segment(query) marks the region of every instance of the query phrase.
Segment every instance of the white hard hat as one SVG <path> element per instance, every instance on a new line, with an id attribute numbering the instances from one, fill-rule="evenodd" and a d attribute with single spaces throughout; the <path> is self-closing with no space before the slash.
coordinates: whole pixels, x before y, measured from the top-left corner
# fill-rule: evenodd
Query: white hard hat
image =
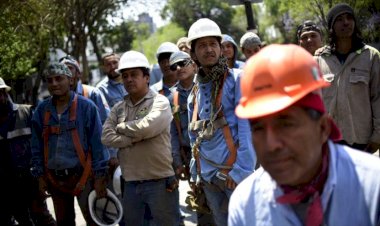
<path id="1" fill-rule="evenodd" d="M 120 179 L 121 175 L 122 175 L 120 166 L 118 166 L 115 171 L 113 175 L 113 188 L 116 195 L 120 195 L 121 193 L 121 177 Z"/>
<path id="2" fill-rule="evenodd" d="M 119 64 L 118 69 L 116 69 L 116 72 L 120 73 L 121 70 L 131 68 L 136 68 L 141 67 L 149 69 L 150 67 L 148 60 L 145 55 L 139 52 L 131 50 L 126 52 L 121 56 Z"/>
<path id="3" fill-rule="evenodd" d="M 188 41 L 188 46 L 191 46 L 192 41 L 203 37 L 214 36 L 222 38 L 222 34 L 220 29 L 218 25 L 213 21 L 207 18 L 201 18 L 192 24 L 188 32 L 188 38 L 187 43 Z"/>
<path id="4" fill-rule="evenodd" d="M 7 85 L 6 85 L 5 81 L 0 77 L 0 89 L 5 89 L 7 93 L 8 92 L 11 90 L 11 87 Z"/>
<path id="5" fill-rule="evenodd" d="M 256 34 L 252 32 L 247 32 L 241 37 L 240 42 L 240 47 L 247 47 L 251 45 L 261 45 L 261 41 L 259 36 Z"/>
<path id="6" fill-rule="evenodd" d="M 189 54 L 185 52 L 181 51 L 179 51 L 172 53 L 169 60 L 169 64 L 172 65 L 180 61 L 187 60 L 191 60 L 191 58 Z"/>
<path id="7" fill-rule="evenodd" d="M 158 48 L 156 54 L 157 60 L 159 56 L 159 55 L 163 53 L 171 53 L 179 51 L 179 48 L 173 43 L 169 42 L 165 42 L 161 44 Z"/>
<path id="8" fill-rule="evenodd" d="M 88 198 L 89 210 L 91 217 L 95 223 L 101 226 L 113 226 L 119 223 L 123 215 L 123 209 L 121 204 L 118 198 L 107 188 L 107 196 L 104 198 L 100 198 L 100 199 L 96 197 L 96 190 L 91 191 Z"/>

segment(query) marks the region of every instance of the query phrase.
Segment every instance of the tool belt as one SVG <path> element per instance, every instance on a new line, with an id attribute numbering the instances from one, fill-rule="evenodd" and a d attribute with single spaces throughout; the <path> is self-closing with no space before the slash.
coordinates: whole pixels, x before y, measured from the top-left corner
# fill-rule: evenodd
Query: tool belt
<path id="1" fill-rule="evenodd" d="M 208 140 L 210 140 L 213 136 L 216 130 L 228 125 L 228 123 L 224 116 L 222 116 L 211 122 L 210 120 L 200 120 L 192 122 L 189 125 L 189 129 L 191 132 L 195 132 L 204 130 L 203 135 L 203 139 Z"/>

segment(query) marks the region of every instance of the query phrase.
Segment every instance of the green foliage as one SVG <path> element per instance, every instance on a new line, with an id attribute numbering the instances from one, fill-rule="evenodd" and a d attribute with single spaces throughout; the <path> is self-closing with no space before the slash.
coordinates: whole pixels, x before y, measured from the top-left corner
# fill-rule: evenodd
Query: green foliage
<path id="1" fill-rule="evenodd" d="M 135 38 L 136 35 L 134 26 L 135 22 L 131 21 L 125 21 L 121 23 L 121 24 L 111 28 L 108 28 L 104 35 L 103 42 L 104 46 L 108 46 L 108 47 L 112 48 L 113 52 L 117 52 L 122 53 L 127 51 L 131 49 L 132 47 L 132 43 Z"/>
<path id="2" fill-rule="evenodd" d="M 0 76 L 6 79 L 22 79 L 39 70 L 38 66 L 42 63 L 49 46 L 49 33 L 53 30 L 51 25 L 54 20 L 52 16 L 45 13 L 45 10 L 53 8 L 46 1 L 31 0 L 29 1 L 13 1 L 0 5 L 0 22 L 1 26 L 0 31 Z"/>
<path id="3" fill-rule="evenodd" d="M 336 4 L 342 2 L 338 0 L 312 0 L 308 1 L 298 0 L 264 0 L 266 13 L 264 17 L 266 18 L 261 21 L 261 26 L 268 27 L 271 23 L 274 27 L 274 29 L 278 30 L 279 39 L 276 40 L 288 43 L 291 42 L 295 43 L 297 42 L 295 34 L 297 26 L 306 20 L 312 20 L 319 24 L 323 28 L 325 40 L 327 36 L 328 31 L 326 18 L 328 10 Z M 379 37 L 375 27 L 370 27 L 369 19 L 375 14 L 380 12 L 380 2 L 371 0 L 347 0 L 346 3 L 350 4 L 355 11 L 358 21 L 359 26 L 363 33 L 364 38 L 368 43 Z M 269 39 L 271 37 L 265 36 Z"/>
<path id="4" fill-rule="evenodd" d="M 203 18 L 209 18 L 215 21 L 220 27 L 223 33 L 229 34 L 234 31 L 233 27 L 231 23 L 235 12 L 233 8 L 226 2 L 218 0 L 168 0 L 167 4 L 164 8 L 162 14 L 163 18 L 171 18 L 171 21 L 178 24 L 180 26 L 187 32 L 191 25 L 198 19 Z"/>
<path id="5" fill-rule="evenodd" d="M 134 50 L 139 51 L 145 54 L 152 65 L 157 62 L 156 56 L 156 52 L 158 48 L 161 43 L 166 42 L 171 42 L 176 44 L 177 40 L 181 37 L 186 36 L 186 31 L 178 25 L 174 23 L 169 23 L 169 24 L 158 29 L 156 32 L 145 39 L 144 33 L 140 36 L 138 34 L 132 45 Z"/>

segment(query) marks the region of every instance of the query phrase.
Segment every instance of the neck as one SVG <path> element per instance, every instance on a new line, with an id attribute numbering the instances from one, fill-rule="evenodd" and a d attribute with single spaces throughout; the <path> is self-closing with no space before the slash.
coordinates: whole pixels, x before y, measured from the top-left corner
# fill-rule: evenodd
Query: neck
<path id="1" fill-rule="evenodd" d="M 192 87 L 193 83 L 193 78 L 194 80 L 193 76 L 190 77 L 184 80 L 182 80 L 179 82 L 182 87 L 186 89 L 188 89 Z"/>
<path id="2" fill-rule="evenodd" d="M 149 91 L 149 88 L 147 88 L 144 92 L 138 93 L 130 94 L 130 98 L 132 103 L 135 104 L 145 97 Z"/>
<path id="3" fill-rule="evenodd" d="M 338 39 L 338 40 L 336 44 L 336 51 L 341 54 L 345 54 L 349 53 L 350 49 L 351 51 L 352 45 L 352 39 L 351 37 L 349 38 L 342 38 Z"/>
<path id="4" fill-rule="evenodd" d="M 122 83 L 122 79 L 121 75 L 118 75 L 114 77 L 110 76 L 108 76 L 109 79 L 119 83 Z"/>
<path id="5" fill-rule="evenodd" d="M 229 68 L 233 68 L 234 66 L 234 60 L 232 59 L 228 59 L 228 66 Z"/>
<path id="6" fill-rule="evenodd" d="M 53 103 L 55 106 L 58 114 L 62 113 L 66 108 L 69 102 L 70 98 L 70 92 L 67 92 L 67 94 L 62 96 L 54 96 L 53 99 Z"/>
<path id="7" fill-rule="evenodd" d="M 164 84 L 169 87 L 171 87 L 175 85 L 176 81 L 176 80 L 169 79 L 167 78 L 163 78 L 163 84 Z"/>

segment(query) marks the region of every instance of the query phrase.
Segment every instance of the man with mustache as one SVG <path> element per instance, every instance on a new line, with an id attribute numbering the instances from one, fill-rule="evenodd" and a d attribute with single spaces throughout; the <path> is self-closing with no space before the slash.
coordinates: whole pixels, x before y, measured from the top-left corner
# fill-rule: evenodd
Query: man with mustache
<path id="1" fill-rule="evenodd" d="M 107 101 L 108 105 L 110 109 L 118 102 L 123 100 L 124 97 L 127 93 L 123 85 L 121 75 L 115 71 L 118 67 L 120 56 L 115 53 L 108 53 L 103 55 L 102 62 L 103 63 L 102 68 L 107 77 L 100 82 L 96 86 L 103 94 Z"/>
<path id="2" fill-rule="evenodd" d="M 323 97 L 328 112 L 336 122 L 342 132 L 343 138 L 340 142 L 361 150 L 372 153 L 379 149 L 380 143 L 380 53 L 374 48 L 364 44 L 361 35 L 357 21 L 353 10 L 348 4 L 340 3 L 331 8 L 327 15 L 330 43 L 322 48 L 316 51 L 315 55 L 325 80 L 331 83 L 331 86 L 322 90 Z"/>
<path id="3" fill-rule="evenodd" d="M 145 55 L 136 51 L 128 51 L 122 55 L 117 71 L 122 75 L 123 82 L 128 94 L 123 101 L 114 106 L 103 127 L 102 141 L 105 145 L 120 149 L 117 153 L 122 173 L 122 182 L 123 191 L 122 195 L 124 207 L 124 219 L 126 225 L 143 225 L 145 212 L 149 206 L 153 225 L 178 226 L 180 218 L 179 214 L 178 185 L 172 165 L 173 161 L 170 142 L 170 125 L 173 118 L 168 99 L 162 95 L 155 92 L 149 88 L 149 71 L 150 65 Z"/>
<path id="4" fill-rule="evenodd" d="M 202 185 L 207 198 L 207 202 L 212 212 L 216 225 L 221 226 L 227 225 L 227 209 L 230 196 L 238 183 L 254 171 L 256 160 L 255 153 L 249 139 L 251 135 L 248 121 L 236 117 L 234 110 L 240 97 L 240 90 L 239 81 L 240 77 L 239 70 L 228 70 L 227 59 L 222 54 L 221 44 L 222 36 L 219 26 L 213 21 L 204 17 L 191 25 L 188 34 L 188 41 L 190 46 L 192 59 L 198 65 L 197 84 L 189 98 L 188 108 L 190 125 L 189 132 L 193 155 L 191 168 L 192 180 L 198 186 Z"/>
<path id="5" fill-rule="evenodd" d="M 295 45 L 281 45 L 275 44 L 266 47 L 248 61 L 244 70 L 244 75 L 241 80 L 242 94 L 236 113 L 239 117 L 249 119 L 252 132 L 252 139 L 261 167 L 238 186 L 231 198 L 229 209 L 229 226 L 254 226 L 258 225 L 275 226 L 288 226 L 355 225 L 380 225 L 380 182 L 379 178 L 380 168 L 380 160 L 372 155 L 358 151 L 350 147 L 334 143 L 341 138 L 341 133 L 325 109 L 320 90 L 330 85 L 324 80 L 318 65 L 311 55 L 302 47 Z"/>

